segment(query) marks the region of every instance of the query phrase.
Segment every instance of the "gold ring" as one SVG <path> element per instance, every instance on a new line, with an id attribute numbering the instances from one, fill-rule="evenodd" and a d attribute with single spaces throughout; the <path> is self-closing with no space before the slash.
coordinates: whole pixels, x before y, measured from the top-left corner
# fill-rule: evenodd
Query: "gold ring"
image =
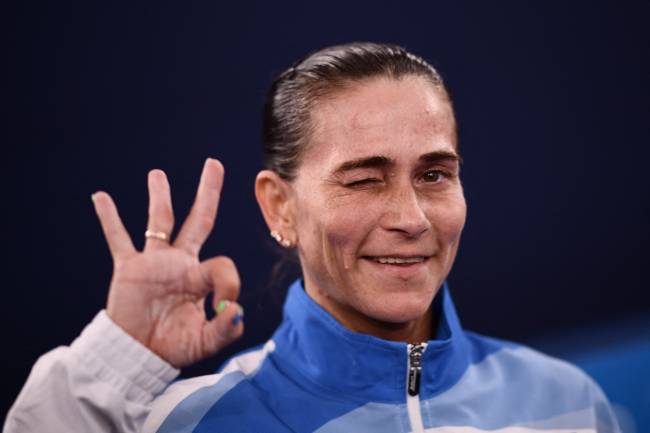
<path id="1" fill-rule="evenodd" d="M 145 234 L 145 238 L 152 238 L 160 240 L 167 242 L 169 241 L 169 235 L 168 235 L 164 232 L 154 231 L 150 230 L 146 230 Z"/>

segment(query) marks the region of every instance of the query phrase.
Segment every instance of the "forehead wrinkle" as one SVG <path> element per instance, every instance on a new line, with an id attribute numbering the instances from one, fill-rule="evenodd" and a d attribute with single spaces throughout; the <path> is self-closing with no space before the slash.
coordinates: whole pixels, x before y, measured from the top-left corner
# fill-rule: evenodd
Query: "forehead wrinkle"
<path id="1" fill-rule="evenodd" d="M 340 157 L 353 158 L 350 151 L 358 148 L 361 157 L 377 145 L 406 146 L 426 141 L 437 144 L 448 142 L 455 148 L 455 128 L 453 116 L 449 102 L 435 91 L 422 91 L 414 97 L 402 97 L 401 89 L 395 88 L 386 92 L 367 92 L 366 85 L 371 83 L 363 83 L 320 99 L 312 109 L 311 116 L 312 132 L 307 151 L 323 165 Z M 358 143 L 363 149 L 356 146 Z"/>
<path id="2" fill-rule="evenodd" d="M 449 141 L 447 137 L 452 136 L 450 126 L 440 122 L 426 114 L 421 114 L 416 122 L 412 121 L 414 116 L 408 116 L 408 121 L 399 121 L 399 117 L 395 118 L 392 122 L 387 122 L 383 124 L 379 121 L 374 124 L 368 123 L 362 123 L 356 128 L 350 128 L 343 140 L 351 140 L 355 143 L 365 143 L 364 147 L 370 151 L 388 144 L 392 150 L 399 149 L 406 149 L 414 147 L 418 147 L 423 143 L 428 143 L 437 146 L 440 144 Z"/>
<path id="3" fill-rule="evenodd" d="M 437 134 L 445 131 L 449 123 L 449 117 L 444 110 L 423 109 L 415 113 L 411 109 L 396 107 L 390 111 L 382 107 L 378 109 L 366 108 L 348 114 L 345 110 L 336 112 L 338 131 L 349 133 L 357 132 L 363 134 L 374 130 L 378 134 L 383 134 L 387 132 L 404 133 L 432 133 Z"/>
<path id="4" fill-rule="evenodd" d="M 431 92 L 425 90 L 418 93 L 415 98 L 403 97 L 403 89 L 388 87 L 386 92 L 368 92 L 368 89 L 382 81 L 390 83 L 394 83 L 398 86 L 421 81 L 421 78 L 409 78 L 397 80 L 382 78 L 369 80 L 341 90 L 320 99 L 312 109 L 312 117 L 316 124 L 323 126 L 322 118 L 337 118 L 336 124 L 348 130 L 364 130 L 392 123 L 404 124 L 404 118 L 410 119 L 419 118 L 426 122 L 427 118 L 449 121 L 450 107 L 448 101 L 435 90 Z M 425 107 L 414 116 L 413 109 L 414 105 Z M 429 89 L 430 85 L 426 84 L 425 89 Z M 356 109 L 359 105 L 362 109 Z M 390 106 L 390 110 L 385 109 Z"/>
<path id="5" fill-rule="evenodd" d="M 350 121 L 330 122 L 326 124 L 320 121 L 318 129 L 314 136 L 314 142 L 321 142 L 325 141 L 332 144 L 340 142 L 349 143 L 366 143 L 370 148 L 375 144 L 381 144 L 388 140 L 395 145 L 400 145 L 426 140 L 438 141 L 441 135 L 452 132 L 452 128 L 447 123 L 427 113 L 423 113 L 417 116 L 418 121 L 413 122 L 414 116 L 410 115 L 393 116 L 384 114 L 379 116 L 367 116 L 367 113 L 356 113 Z"/>
<path id="6" fill-rule="evenodd" d="M 420 146 L 424 140 L 438 148 L 440 144 L 445 144 L 449 141 L 444 131 L 445 127 L 436 122 L 426 121 L 416 125 L 410 124 L 384 125 L 379 124 L 371 125 L 367 124 L 354 128 L 342 128 L 332 124 L 327 126 L 321 125 L 322 129 L 313 136 L 311 156 L 318 159 L 323 167 L 334 161 L 349 160 L 374 156 L 381 156 L 389 159 L 395 165 L 397 155 L 391 155 L 397 149 L 408 149 Z M 455 146 L 453 142 L 449 142 L 449 150 L 453 150 Z M 378 150 L 382 148 L 389 150 L 388 154 Z M 390 145 L 390 149 L 385 148 L 386 143 Z M 423 119 L 429 116 L 423 115 Z"/>

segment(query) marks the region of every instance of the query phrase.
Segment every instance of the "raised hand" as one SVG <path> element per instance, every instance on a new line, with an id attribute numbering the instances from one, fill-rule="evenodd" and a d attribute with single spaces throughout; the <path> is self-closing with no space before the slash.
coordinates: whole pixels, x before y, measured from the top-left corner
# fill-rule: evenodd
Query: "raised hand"
<path id="1" fill-rule="evenodd" d="M 210 355 L 240 336 L 243 331 L 241 307 L 234 302 L 238 296 L 240 284 L 235 264 L 228 257 L 217 257 L 200 262 L 198 256 L 201 247 L 211 232 L 215 221 L 223 180 L 223 166 L 216 159 L 208 159 L 204 166 L 194 204 L 175 241 L 170 244 L 169 236 L 173 229 L 174 221 L 169 183 L 163 170 L 153 170 L 148 174 L 149 206 L 148 235 L 143 252 L 136 250 L 119 216 L 114 202 L 106 192 L 98 192 L 93 195 L 94 205 L 113 258 L 114 270 L 108 297 L 107 310 L 109 317 L 128 333 L 158 355 L 176 367 L 186 366 Z M 210 293 L 214 293 L 214 305 L 222 307 L 216 317 L 208 321 L 204 312 L 204 299 Z"/>

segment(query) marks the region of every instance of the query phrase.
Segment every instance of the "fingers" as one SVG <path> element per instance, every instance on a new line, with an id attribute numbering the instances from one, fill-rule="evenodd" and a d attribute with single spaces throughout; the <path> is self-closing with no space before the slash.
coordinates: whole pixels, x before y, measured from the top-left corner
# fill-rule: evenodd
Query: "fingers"
<path id="1" fill-rule="evenodd" d="M 206 296 L 209 292 L 214 292 L 213 303 L 213 307 L 216 308 L 221 300 L 225 300 L 234 301 L 238 298 L 240 289 L 240 280 L 238 272 L 234 263 L 230 258 L 223 256 L 219 256 L 200 263 L 199 268 L 201 275 L 201 286 L 196 293 L 200 296 Z"/>
<path id="2" fill-rule="evenodd" d="M 161 170 L 156 169 L 149 172 L 148 179 L 149 203 L 149 217 L 147 226 L 147 230 L 154 232 L 160 232 L 165 234 L 169 238 L 173 229 L 174 221 L 174 217 L 171 199 L 170 187 L 165 173 Z M 169 246 L 169 240 L 164 240 L 153 237 L 147 237 L 145 244 L 145 250 L 165 248 Z"/>
<path id="3" fill-rule="evenodd" d="M 234 262 L 228 257 L 220 256 L 202 262 L 199 266 L 202 283 L 199 293 L 204 296 L 213 291 L 213 307 L 217 316 L 204 324 L 203 333 L 203 346 L 206 351 L 205 356 L 211 355 L 243 334 L 243 310 L 240 305 L 235 302 L 239 295 L 240 289 L 240 278 Z"/>
<path id="4" fill-rule="evenodd" d="M 202 331 L 202 346 L 205 352 L 204 356 L 210 356 L 242 335 L 244 330 L 243 319 L 243 311 L 237 303 L 231 302 L 215 317 L 211 320 L 205 323 Z"/>
<path id="5" fill-rule="evenodd" d="M 136 251 L 130 237 L 123 224 L 120 218 L 116 207 L 110 196 L 107 193 L 99 191 L 91 196 L 93 201 L 96 213 L 100 221 L 101 226 L 108 244 L 109 248 L 114 259 L 118 257 L 131 254 Z"/>
<path id="6" fill-rule="evenodd" d="M 209 235 L 214 225 L 222 186 L 224 169 L 220 162 L 215 159 L 208 158 L 205 163 L 200 180 L 194 204 L 177 237 L 174 245 L 185 250 L 192 255 L 198 255 L 201 247 Z"/>

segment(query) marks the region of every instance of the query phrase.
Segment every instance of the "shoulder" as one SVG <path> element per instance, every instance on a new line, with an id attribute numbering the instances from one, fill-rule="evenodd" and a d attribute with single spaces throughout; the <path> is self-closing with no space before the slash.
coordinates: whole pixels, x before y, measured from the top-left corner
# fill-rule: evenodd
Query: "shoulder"
<path id="1" fill-rule="evenodd" d="M 578 367 L 566 361 L 550 356 L 532 348 L 521 344 L 468 332 L 467 335 L 473 360 L 473 366 L 482 370 L 486 374 L 500 374 L 504 380 L 511 382 L 525 382 L 531 387 L 543 387 L 549 392 L 553 390 L 574 393 L 586 392 L 596 385 L 592 379 Z"/>
<path id="2" fill-rule="evenodd" d="M 475 394 L 480 400 L 488 395 L 500 397 L 500 402 L 510 408 L 535 414 L 540 418 L 549 418 L 560 414 L 579 413 L 586 417 L 598 419 L 603 425 L 610 424 L 611 412 L 607 399 L 600 388 L 593 379 L 577 366 L 563 360 L 550 356 L 524 345 L 471 333 L 467 333 L 474 362 L 458 385 L 463 389 L 481 383 L 487 394 Z"/>
<path id="3" fill-rule="evenodd" d="M 480 385 L 487 394 L 476 394 L 478 399 L 488 395 L 501 396 L 501 402 L 510 407 L 528 411 L 533 410 L 545 416 L 583 410 L 592 411 L 597 405 L 607 405 L 605 397 L 597 384 L 582 370 L 569 362 L 550 356 L 524 345 L 471 333 L 467 333 L 472 361 L 471 365 L 457 385 L 459 390 Z"/>
<path id="4" fill-rule="evenodd" d="M 148 433 L 161 432 L 190 432 L 194 430 L 206 413 L 230 392 L 240 384 L 256 374 L 268 356 L 274 349 L 274 344 L 272 339 L 264 345 L 242 353 L 232 358 L 218 374 L 202 376 L 175 382 L 168 387 L 162 395 L 155 399 L 142 431 Z"/>
<path id="5" fill-rule="evenodd" d="M 618 430 L 608 402 L 599 387 L 589 376 L 577 367 L 567 362 L 547 355 L 524 345 L 467 332 L 467 352 L 470 362 L 460 379 L 429 402 L 437 413 L 444 413 L 444 425 L 465 425 L 469 422 L 484 430 L 495 430 L 515 425 L 531 429 L 558 430 L 576 430 L 614 432 Z"/>

